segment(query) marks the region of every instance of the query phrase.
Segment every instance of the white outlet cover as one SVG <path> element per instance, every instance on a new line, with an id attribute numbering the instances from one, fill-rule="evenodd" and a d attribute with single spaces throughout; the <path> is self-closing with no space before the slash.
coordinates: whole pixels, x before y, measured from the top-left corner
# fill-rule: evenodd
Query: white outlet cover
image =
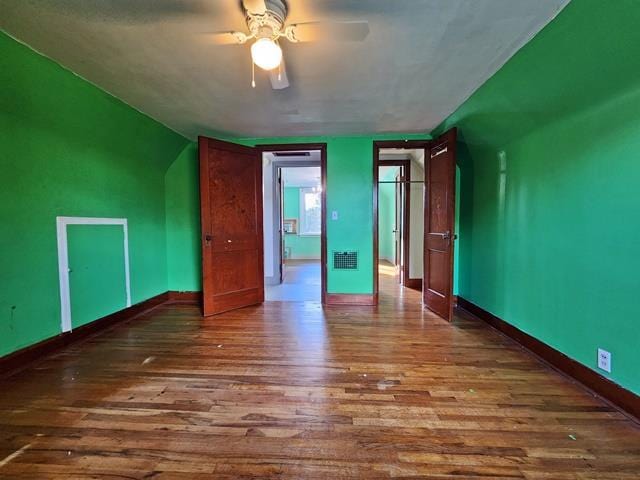
<path id="1" fill-rule="evenodd" d="M 338 211 L 332 211 L 332 220 L 338 220 Z"/>
<path id="2" fill-rule="evenodd" d="M 598 348 L 598 367 L 603 370 L 610 373 L 611 371 L 611 353 L 605 350 Z"/>

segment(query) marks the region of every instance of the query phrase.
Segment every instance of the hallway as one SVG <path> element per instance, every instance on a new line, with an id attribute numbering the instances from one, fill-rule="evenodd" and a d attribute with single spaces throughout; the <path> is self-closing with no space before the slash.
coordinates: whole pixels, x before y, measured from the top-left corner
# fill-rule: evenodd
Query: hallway
<path id="1" fill-rule="evenodd" d="M 397 271 L 397 267 L 384 260 L 379 262 L 379 302 L 381 306 L 388 305 L 397 308 L 401 308 L 421 306 L 422 298 L 421 291 L 405 287 L 400 285 Z"/>
<path id="2" fill-rule="evenodd" d="M 454 478 L 635 480 L 640 469 L 640 428 L 616 410 L 535 359 L 506 338 L 461 311 L 452 325 L 421 309 L 419 292 L 401 288 L 390 278 L 381 282 L 382 293 L 379 307 L 322 307 L 319 303 L 273 302 L 204 319 L 194 305 L 166 305 L 79 344 L 75 344 L 14 376 L 0 381 L 0 460 L 18 452 L 0 467 L 0 478 L 87 478 L 222 479 L 253 478 L 318 479 Z"/>

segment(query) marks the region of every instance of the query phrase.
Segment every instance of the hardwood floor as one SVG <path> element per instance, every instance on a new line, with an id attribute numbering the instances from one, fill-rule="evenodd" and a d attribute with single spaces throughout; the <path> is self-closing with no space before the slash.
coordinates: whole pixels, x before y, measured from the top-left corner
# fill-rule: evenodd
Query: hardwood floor
<path id="1" fill-rule="evenodd" d="M 235 479 L 240 478 L 343 479 L 426 478 L 433 479 L 640 479 L 640 428 L 623 415 L 546 366 L 485 325 L 460 313 L 451 325 L 420 309 L 420 293 L 398 287 L 391 277 L 382 277 L 380 307 L 331 307 L 323 310 L 317 303 L 271 302 L 204 320 L 196 307 L 181 305 L 163 306 L 140 318 L 67 349 L 14 376 L 0 381 L 0 478 L 47 479 Z"/>

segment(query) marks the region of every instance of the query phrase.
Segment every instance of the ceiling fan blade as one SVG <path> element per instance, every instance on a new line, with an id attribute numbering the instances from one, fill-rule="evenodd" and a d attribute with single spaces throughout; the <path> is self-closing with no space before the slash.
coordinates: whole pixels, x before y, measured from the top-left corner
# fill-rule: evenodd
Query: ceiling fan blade
<path id="1" fill-rule="evenodd" d="M 280 67 L 269 71 L 269 76 L 272 88 L 275 90 L 280 90 L 288 88 L 290 86 L 287 75 L 285 63 L 283 59 Z"/>
<path id="2" fill-rule="evenodd" d="M 318 21 L 316 22 L 311 22 L 295 24 L 288 27 L 288 38 L 294 42 L 310 42 L 323 40 L 332 41 L 362 41 L 369 35 L 369 25 L 367 21 Z"/>
<path id="3" fill-rule="evenodd" d="M 217 32 L 210 35 L 213 44 L 218 45 L 228 45 L 243 44 L 247 41 L 248 37 L 245 33 L 239 32 L 231 31 L 233 32 Z"/>
<path id="4" fill-rule="evenodd" d="M 244 7 L 246 11 L 252 14 L 258 14 L 263 15 L 266 11 L 266 7 L 265 0 L 243 0 L 242 2 Z"/>

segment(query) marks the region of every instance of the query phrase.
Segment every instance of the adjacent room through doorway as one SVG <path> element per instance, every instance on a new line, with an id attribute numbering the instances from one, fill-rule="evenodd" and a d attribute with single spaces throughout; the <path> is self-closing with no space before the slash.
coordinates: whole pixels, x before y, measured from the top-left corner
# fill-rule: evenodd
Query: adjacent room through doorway
<path id="1" fill-rule="evenodd" d="M 389 295 L 393 296 L 404 288 L 422 290 L 424 217 L 424 148 L 379 148 L 377 158 L 377 180 L 378 194 L 377 198 L 378 240 L 377 250 L 378 256 L 378 267 L 377 271 L 380 296 Z"/>
<path id="2" fill-rule="evenodd" d="M 404 205 L 405 187 L 402 182 L 405 177 L 404 166 L 380 166 L 380 174 L 378 203 L 379 213 L 378 217 L 379 233 L 379 274 L 392 277 L 399 283 L 402 283 L 403 249 L 407 247 L 403 243 L 404 217 L 405 210 Z"/>
<path id="3" fill-rule="evenodd" d="M 323 187 L 321 161 L 321 151 L 317 150 L 301 151 L 269 152 L 263 153 L 265 199 L 264 204 L 265 228 L 265 301 L 283 301 L 322 302 L 322 248 L 323 230 L 322 226 L 323 198 Z"/>

